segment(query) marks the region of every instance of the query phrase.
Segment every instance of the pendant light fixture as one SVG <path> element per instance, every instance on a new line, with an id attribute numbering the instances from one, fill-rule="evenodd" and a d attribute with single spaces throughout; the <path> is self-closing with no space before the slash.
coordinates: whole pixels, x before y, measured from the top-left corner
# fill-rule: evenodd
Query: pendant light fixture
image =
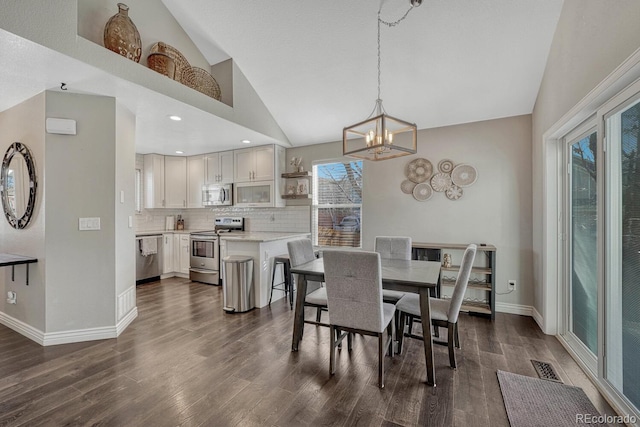
<path id="1" fill-rule="evenodd" d="M 390 159 L 398 157 L 417 153 L 417 128 L 415 124 L 388 115 L 383 107 L 380 88 L 381 80 L 381 60 L 380 37 L 382 24 L 391 27 L 395 26 L 405 19 L 411 10 L 421 4 L 421 0 L 410 0 L 411 6 L 402 18 L 394 22 L 383 21 L 380 16 L 381 7 L 378 11 L 377 34 L 377 46 L 378 94 L 373 111 L 367 119 L 343 129 L 343 154 L 346 156 L 376 161 Z"/>

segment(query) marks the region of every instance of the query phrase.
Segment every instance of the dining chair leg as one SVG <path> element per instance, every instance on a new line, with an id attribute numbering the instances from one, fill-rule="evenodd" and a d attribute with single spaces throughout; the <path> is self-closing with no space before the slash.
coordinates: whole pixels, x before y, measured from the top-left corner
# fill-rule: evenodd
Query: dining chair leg
<path id="1" fill-rule="evenodd" d="M 316 322 L 320 323 L 319 322 L 321 321 L 321 317 L 322 309 L 321 307 L 317 307 L 316 319 Z"/>
<path id="2" fill-rule="evenodd" d="M 378 371 L 379 375 L 379 387 L 384 389 L 384 358 L 386 350 L 383 342 L 384 340 L 384 333 L 378 333 L 378 345 L 379 355 L 378 353 L 379 361 L 379 367 Z"/>
<path id="3" fill-rule="evenodd" d="M 397 354 L 401 354 L 402 350 L 404 333 L 406 314 L 403 312 L 400 313 L 399 323 L 396 336 L 398 343 L 397 350 Z"/>
<path id="4" fill-rule="evenodd" d="M 277 267 L 279 264 L 276 262 L 274 262 L 272 274 L 271 290 L 268 305 L 270 305 L 272 301 L 273 291 L 273 287 L 275 282 L 275 278 Z"/>
<path id="5" fill-rule="evenodd" d="M 348 351 L 351 352 L 353 347 L 353 340 L 354 334 L 350 332 L 349 331 L 347 338 L 348 347 Z"/>
<path id="6" fill-rule="evenodd" d="M 456 348 L 460 349 L 461 348 L 460 344 L 459 335 L 458 324 L 456 321 L 455 326 L 455 344 Z"/>
<path id="7" fill-rule="evenodd" d="M 435 325 L 433 325 L 434 331 L 434 336 L 437 338 L 441 337 L 440 336 L 439 330 L 439 326 Z"/>
<path id="8" fill-rule="evenodd" d="M 450 366 L 455 369 L 457 368 L 456 361 L 454 345 L 455 337 L 455 324 L 451 323 L 448 323 L 448 347 L 450 363 Z"/>
<path id="9" fill-rule="evenodd" d="M 334 326 L 330 326 L 331 345 L 330 346 L 331 353 L 330 354 L 330 375 L 334 375 L 335 373 L 335 360 L 336 335 L 339 334 Z"/>
<path id="10" fill-rule="evenodd" d="M 408 319 L 408 333 L 411 334 L 412 334 L 413 323 L 415 319 L 414 320 L 414 316 L 410 315 L 407 315 Z"/>
<path id="11" fill-rule="evenodd" d="M 392 319 L 388 326 L 387 327 L 387 337 L 388 345 L 387 354 L 393 359 L 394 353 L 395 329 L 395 318 L 392 318 Z"/>

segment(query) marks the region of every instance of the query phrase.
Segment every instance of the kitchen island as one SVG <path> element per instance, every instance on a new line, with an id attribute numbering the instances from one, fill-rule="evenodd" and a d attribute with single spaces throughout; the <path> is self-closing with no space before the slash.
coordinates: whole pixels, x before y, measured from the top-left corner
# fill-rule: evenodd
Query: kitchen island
<path id="1" fill-rule="evenodd" d="M 259 232 L 258 232 L 239 232 L 224 233 L 220 235 L 220 253 L 221 259 L 229 255 L 240 255 L 251 256 L 254 260 L 254 287 L 256 307 L 260 308 L 268 305 L 271 288 L 273 257 L 287 253 L 287 242 L 303 238 L 310 238 L 310 233 Z M 281 292 L 274 292 L 273 301 L 281 298 L 285 295 Z M 222 276 L 224 281 L 224 270 Z"/>

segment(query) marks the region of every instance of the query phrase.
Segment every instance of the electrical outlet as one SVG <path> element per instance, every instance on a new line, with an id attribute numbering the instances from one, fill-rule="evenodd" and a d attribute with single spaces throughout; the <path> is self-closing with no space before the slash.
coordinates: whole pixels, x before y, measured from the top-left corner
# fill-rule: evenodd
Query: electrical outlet
<path id="1" fill-rule="evenodd" d="M 16 292 L 12 291 L 8 291 L 7 294 L 7 303 L 10 304 L 17 304 L 17 296 Z"/>
<path id="2" fill-rule="evenodd" d="M 516 280 L 509 280 L 508 283 L 509 290 L 515 290 L 516 288 Z"/>

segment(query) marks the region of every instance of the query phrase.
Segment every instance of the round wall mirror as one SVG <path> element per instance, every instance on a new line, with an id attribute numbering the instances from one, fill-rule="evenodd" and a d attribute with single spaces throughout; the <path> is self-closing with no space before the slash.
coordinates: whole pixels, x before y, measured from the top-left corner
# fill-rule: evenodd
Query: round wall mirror
<path id="1" fill-rule="evenodd" d="M 23 144 L 19 142 L 14 142 L 7 150 L 4 156 L 0 173 L 0 196 L 6 219 L 12 227 L 19 229 L 25 228 L 28 224 L 32 216 L 35 206 L 37 182 L 34 162 L 31 154 L 28 148 Z"/>

